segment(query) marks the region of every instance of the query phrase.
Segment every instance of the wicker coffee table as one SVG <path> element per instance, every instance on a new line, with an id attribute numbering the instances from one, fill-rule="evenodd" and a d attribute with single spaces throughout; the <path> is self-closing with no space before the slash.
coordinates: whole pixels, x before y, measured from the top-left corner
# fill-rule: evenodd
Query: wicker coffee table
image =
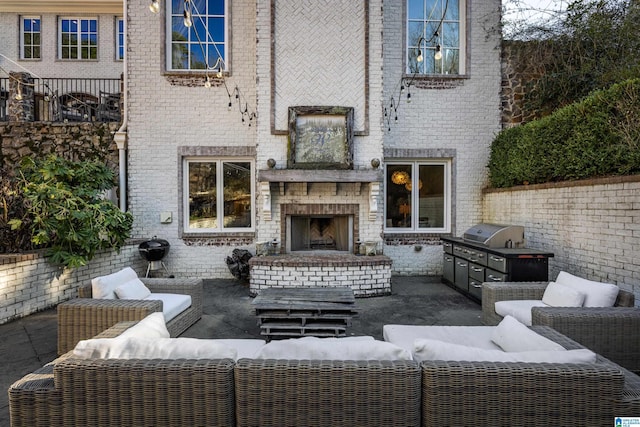
<path id="1" fill-rule="evenodd" d="M 356 307 L 354 294 L 350 287 L 315 287 L 313 288 L 271 288 L 262 290 L 259 295 L 255 297 L 252 303 L 255 309 L 258 324 L 261 329 L 261 335 L 265 336 L 268 341 L 276 337 L 284 338 L 289 337 L 311 336 L 324 337 L 338 337 L 346 335 L 346 328 L 350 326 L 352 317 L 356 315 L 358 311 Z"/>

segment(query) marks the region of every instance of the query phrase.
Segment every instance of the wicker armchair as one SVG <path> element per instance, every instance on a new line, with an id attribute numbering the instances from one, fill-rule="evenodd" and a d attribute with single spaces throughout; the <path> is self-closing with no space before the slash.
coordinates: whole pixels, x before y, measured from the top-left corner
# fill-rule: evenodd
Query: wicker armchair
<path id="1" fill-rule="evenodd" d="M 140 320 L 153 312 L 162 311 L 162 301 L 156 300 L 93 299 L 91 284 L 79 288 L 79 298 L 59 304 L 57 308 L 58 332 L 58 354 L 61 355 L 73 349 L 80 340 L 91 338 L 121 321 L 129 321 Z M 167 329 L 172 337 L 178 336 L 201 318 L 203 309 L 203 283 L 201 279 L 148 278 L 140 278 L 152 293 L 166 293 L 187 294 L 191 295 L 192 305 L 167 323 Z"/>
<path id="2" fill-rule="evenodd" d="M 640 372 L 640 309 L 634 308 L 635 300 L 634 294 L 621 289 L 614 307 L 601 308 L 597 307 L 533 307 L 532 312 L 532 325 L 548 326 L 599 354 L 634 372 Z M 506 300 L 532 300 L 541 299 L 548 282 L 510 282 L 500 283 L 483 283 L 482 306 L 482 322 L 486 325 L 497 325 L 503 318 L 495 312 L 495 302 Z"/>
<path id="3" fill-rule="evenodd" d="M 422 427 L 459 425 L 498 426 L 517 425 L 548 426 L 571 425 L 592 426 L 609 425 L 615 417 L 636 416 L 640 411 L 640 377 L 599 355 L 596 364 L 579 364 L 555 363 L 422 361 L 421 365 L 422 371 Z M 535 326 L 531 329 L 569 349 L 583 348 L 579 344 L 548 327 Z"/>

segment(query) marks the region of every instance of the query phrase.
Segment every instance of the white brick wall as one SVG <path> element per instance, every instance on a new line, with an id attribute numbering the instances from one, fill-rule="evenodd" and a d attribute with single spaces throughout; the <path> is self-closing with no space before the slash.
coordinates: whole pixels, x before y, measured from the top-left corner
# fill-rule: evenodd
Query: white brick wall
<path id="1" fill-rule="evenodd" d="M 562 270 L 588 279 L 614 283 L 640 296 L 640 263 L 636 252 L 640 244 L 640 180 L 636 177 L 625 177 L 590 181 L 566 185 L 539 186 L 511 191 L 490 192 L 484 195 L 483 219 L 487 222 L 506 223 L 524 226 L 527 247 L 551 251 L 555 256 L 549 260 L 551 280 Z"/>
<path id="2" fill-rule="evenodd" d="M 0 324 L 52 307 L 61 302 L 77 297 L 77 287 L 90 284 L 91 278 L 115 272 L 127 266 L 133 267 L 141 278 L 146 274 L 147 263 L 142 260 L 139 254 L 137 245 L 123 246 L 121 253 L 111 252 L 101 252 L 86 266 L 74 269 L 64 269 L 51 265 L 41 254 L 19 255 L 4 255 L 0 260 Z"/>
<path id="3" fill-rule="evenodd" d="M 474 11 L 470 13 L 468 75 L 456 89 L 415 89 L 411 108 L 402 108 L 399 122 L 389 134 L 383 127 L 382 107 L 401 76 L 403 28 L 402 2 L 368 1 L 368 24 L 365 20 L 364 2 L 345 0 L 320 4 L 313 1 L 277 1 L 272 11 L 271 2 L 242 0 L 231 2 L 231 76 L 226 79 L 231 90 L 237 85 L 246 97 L 250 109 L 256 108 L 257 120 L 252 127 L 242 124 L 237 110 L 227 111 L 228 98 L 224 87 L 203 88 L 171 85 L 163 73 L 164 30 L 162 16 L 149 14 L 147 0 L 132 0 L 128 2 L 129 38 L 128 66 L 129 84 L 129 205 L 134 217 L 134 237 L 146 238 L 155 235 L 169 240 L 172 246 L 166 262 L 176 275 L 200 274 L 204 277 L 231 277 L 223 259 L 232 252 L 233 246 L 186 246 L 180 236 L 179 146 L 231 146 L 256 148 L 256 169 L 265 169 L 267 158 L 276 159 L 276 168 L 284 168 L 287 160 L 287 135 L 272 134 L 272 125 L 278 130 L 286 130 L 286 113 L 289 106 L 306 105 L 341 105 L 355 107 L 355 130 L 362 134 L 354 138 L 354 164 L 356 169 L 370 169 L 373 157 L 383 160 L 383 148 L 443 148 L 456 150 L 454 232 L 480 221 L 480 190 L 486 181 L 485 174 L 489 143 L 499 127 L 499 37 L 484 30 L 499 23 L 499 1 L 474 2 Z M 359 203 L 360 207 L 359 230 L 361 240 L 381 240 L 383 194 L 378 198 L 379 212 L 374 222 L 369 220 L 368 184 L 359 195 L 350 193 L 348 189 L 335 195 L 315 192 L 303 198 L 287 193 L 283 197 L 272 191 L 272 220 L 265 220 L 261 213 L 263 195 L 257 190 L 256 241 L 269 240 L 280 234 L 279 203 Z M 400 246 L 387 249 L 403 274 L 438 274 L 441 268 L 440 247 L 426 247 L 416 256 L 412 246 Z M 161 211 L 172 211 L 175 219 L 171 224 L 160 224 L 159 215 Z M 272 65 L 272 13 L 275 13 L 275 45 L 277 56 Z M 365 33 L 369 38 L 369 51 L 364 50 Z M 305 23 L 310 28 L 300 31 L 297 26 Z M 366 63 L 369 81 L 364 80 Z"/>
<path id="4" fill-rule="evenodd" d="M 13 71 L 26 71 L 36 76 L 42 77 L 95 78 L 119 78 L 123 71 L 123 61 L 115 61 L 116 15 L 98 14 L 91 14 L 25 14 L 25 16 L 41 16 L 41 60 L 19 60 L 20 39 L 19 15 L 12 13 L 0 13 L 0 53 L 17 62 L 19 66 L 0 56 L 0 65 L 3 69 Z M 58 35 L 58 16 L 65 17 L 86 17 L 98 19 L 98 60 L 85 61 L 59 60 L 57 47 Z"/>
<path id="5" fill-rule="evenodd" d="M 496 29 L 499 22 L 500 0 L 478 2 L 467 1 L 468 32 L 467 43 L 467 64 L 466 75 L 455 88 L 443 89 L 411 89 L 411 104 L 406 103 L 406 90 L 399 109 L 397 122 L 391 121 L 391 130 L 384 129 L 384 148 L 411 149 L 440 149 L 455 150 L 453 177 L 452 235 L 461 235 L 466 229 L 482 220 L 481 190 L 487 185 L 486 169 L 491 141 L 500 129 L 500 34 Z M 406 14 L 402 1 L 384 3 L 384 97 L 386 107 L 392 97 L 398 102 L 399 83 L 403 70 L 404 41 L 405 37 L 403 23 Z M 394 260 L 394 274 L 441 274 L 442 261 L 441 246 L 428 245 L 416 254 L 413 245 L 399 246 L 385 245 L 384 252 Z"/>

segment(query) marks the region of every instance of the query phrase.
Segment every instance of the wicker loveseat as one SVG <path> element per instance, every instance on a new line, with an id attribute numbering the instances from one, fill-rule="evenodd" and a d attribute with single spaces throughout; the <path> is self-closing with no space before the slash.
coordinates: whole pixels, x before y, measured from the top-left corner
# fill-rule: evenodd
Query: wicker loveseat
<path id="1" fill-rule="evenodd" d="M 613 416 L 636 416 L 640 411 L 640 377 L 601 357 L 593 364 L 458 362 L 434 361 L 343 361 L 226 359 L 222 360 L 150 360 L 78 359 L 68 353 L 18 381 L 9 388 L 11 425 L 15 427 L 87 425 L 98 426 L 352 426 L 533 425 L 610 425 Z M 582 347 L 548 327 L 536 327 L 535 331 L 571 349 Z M 98 336 L 114 337 L 136 322 L 121 322 Z"/>
<path id="2" fill-rule="evenodd" d="M 162 311 L 162 302 L 158 300 L 95 299 L 92 298 L 92 286 L 89 284 L 78 289 L 78 298 L 57 305 L 58 335 L 58 354 L 61 355 L 73 349 L 80 340 L 88 339 L 93 337 L 121 321 L 130 321 L 141 320 L 151 313 Z M 202 317 L 203 291 L 203 283 L 200 279 L 160 278 L 139 278 L 153 293 L 178 294 L 187 294 L 191 296 L 191 306 L 183 311 L 168 322 L 166 326 L 172 337 L 178 336 Z"/>
<path id="3" fill-rule="evenodd" d="M 640 309 L 634 308 L 635 300 L 633 293 L 620 289 L 614 307 L 532 307 L 532 325 L 549 326 L 593 351 L 634 372 L 640 372 Z M 512 300 L 540 300 L 549 282 L 483 282 L 482 305 L 482 322 L 486 325 L 497 325 L 503 318 L 495 312 L 495 303 L 499 301 Z"/>

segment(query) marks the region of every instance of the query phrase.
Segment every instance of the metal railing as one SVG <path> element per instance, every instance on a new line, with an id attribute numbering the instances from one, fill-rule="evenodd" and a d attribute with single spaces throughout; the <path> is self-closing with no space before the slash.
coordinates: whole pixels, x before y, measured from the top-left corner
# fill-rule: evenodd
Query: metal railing
<path id="1" fill-rule="evenodd" d="M 68 122 L 91 121 L 120 121 L 122 116 L 121 95 L 121 79 L 65 78 L 34 78 L 33 85 L 34 121 Z M 0 121 L 7 121 L 10 92 L 10 77 L 2 77 L 0 81 Z"/>

